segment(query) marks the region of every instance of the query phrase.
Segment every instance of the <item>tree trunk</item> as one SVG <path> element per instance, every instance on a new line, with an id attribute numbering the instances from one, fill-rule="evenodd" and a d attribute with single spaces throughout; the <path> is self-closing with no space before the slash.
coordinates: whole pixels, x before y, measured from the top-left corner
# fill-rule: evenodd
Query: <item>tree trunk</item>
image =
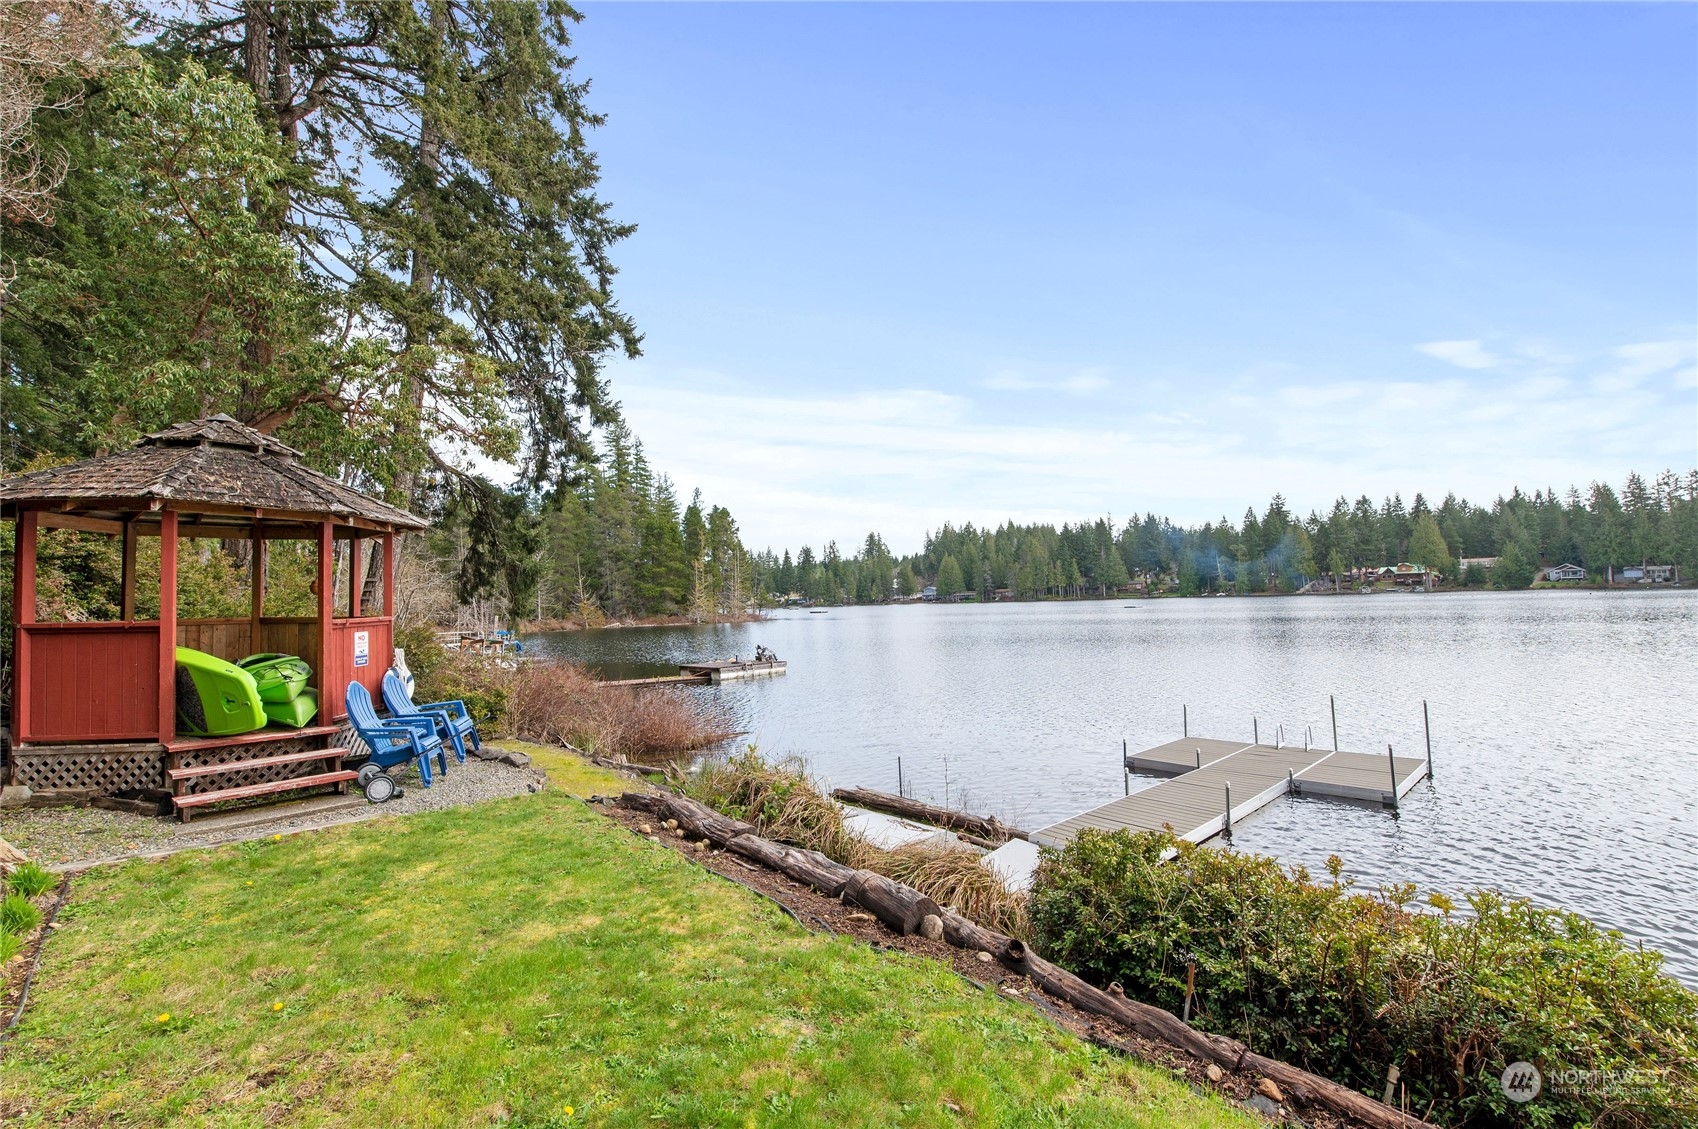
<path id="1" fill-rule="evenodd" d="M 244 31 L 243 58 L 245 79 L 262 106 L 269 103 L 271 66 L 268 11 L 269 4 L 248 0 L 244 7 Z"/>

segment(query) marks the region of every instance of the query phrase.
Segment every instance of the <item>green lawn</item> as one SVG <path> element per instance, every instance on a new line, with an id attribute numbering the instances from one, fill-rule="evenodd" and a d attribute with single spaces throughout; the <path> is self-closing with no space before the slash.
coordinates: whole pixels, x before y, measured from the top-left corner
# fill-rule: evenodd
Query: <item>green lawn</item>
<path id="1" fill-rule="evenodd" d="M 1254 1119 L 1173 1079 L 1066 1037 L 1024 1006 L 976 990 L 939 965 L 805 932 L 768 903 L 613 825 L 565 793 L 618 790 L 621 783 L 566 757 L 543 758 L 556 787 L 538 795 L 103 868 L 80 877 L 48 949 L 26 1019 L 0 1067 L 0 1120 L 29 1125 L 676 1126 L 1254 1126 Z"/>

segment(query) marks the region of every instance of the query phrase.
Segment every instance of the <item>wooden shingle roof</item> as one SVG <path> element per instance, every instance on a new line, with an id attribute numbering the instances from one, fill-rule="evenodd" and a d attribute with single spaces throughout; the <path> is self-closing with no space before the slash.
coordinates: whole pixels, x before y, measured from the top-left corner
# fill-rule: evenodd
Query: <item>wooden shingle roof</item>
<path id="1" fill-rule="evenodd" d="M 303 464 L 298 451 L 223 414 L 178 424 L 146 436 L 128 450 L 0 480 L 0 506 L 12 511 L 21 502 L 89 503 L 103 509 L 156 509 L 174 503 L 174 509 L 203 503 L 227 511 L 234 508 L 332 520 L 356 519 L 393 529 L 424 529 L 427 523 L 412 514 L 364 494 Z"/>

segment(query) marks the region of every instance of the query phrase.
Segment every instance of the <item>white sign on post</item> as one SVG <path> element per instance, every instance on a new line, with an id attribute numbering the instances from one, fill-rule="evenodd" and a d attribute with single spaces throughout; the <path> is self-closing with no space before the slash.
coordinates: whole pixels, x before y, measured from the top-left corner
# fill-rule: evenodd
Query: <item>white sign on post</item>
<path id="1" fill-rule="evenodd" d="M 353 665 L 357 668 L 369 665 L 370 650 L 369 631 L 356 631 L 353 636 L 354 642 L 354 652 Z"/>

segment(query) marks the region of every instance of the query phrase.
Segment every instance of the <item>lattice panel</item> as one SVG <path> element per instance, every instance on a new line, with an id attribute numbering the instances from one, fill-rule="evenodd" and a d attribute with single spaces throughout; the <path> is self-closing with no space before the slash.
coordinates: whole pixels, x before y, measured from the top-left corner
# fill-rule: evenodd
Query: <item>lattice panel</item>
<path id="1" fill-rule="evenodd" d="M 324 760 L 295 762 L 191 778 L 183 781 L 183 794 L 192 794 L 254 784 L 270 783 L 324 772 Z M 198 749 L 178 754 L 178 767 L 194 767 L 245 761 L 304 749 L 325 747 L 321 739 L 295 738 L 219 748 Z"/>
<path id="2" fill-rule="evenodd" d="M 159 751 L 111 753 L 93 752 L 32 752 L 13 749 L 15 780 L 35 790 L 88 789 L 108 795 L 128 790 L 164 788 L 164 753 Z"/>
<path id="3" fill-rule="evenodd" d="M 364 760 L 370 758 L 370 751 L 368 747 L 351 725 L 345 722 L 334 736 L 333 744 L 348 749 L 347 760 Z"/>

